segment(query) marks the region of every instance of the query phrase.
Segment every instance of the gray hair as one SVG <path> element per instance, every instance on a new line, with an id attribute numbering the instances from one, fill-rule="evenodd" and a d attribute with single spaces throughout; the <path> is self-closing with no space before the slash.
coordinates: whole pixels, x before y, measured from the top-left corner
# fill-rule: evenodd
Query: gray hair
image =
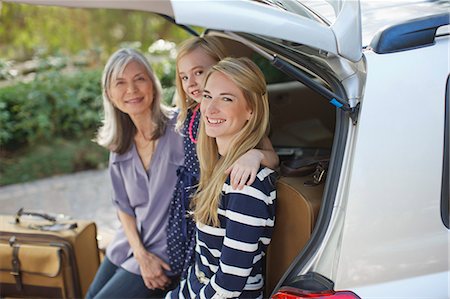
<path id="1" fill-rule="evenodd" d="M 147 59 L 139 52 L 133 49 L 123 48 L 112 54 L 107 62 L 103 71 L 101 83 L 102 84 L 103 112 L 104 113 L 102 122 L 103 124 L 99 129 L 95 140 L 99 145 L 117 153 L 122 154 L 129 150 L 136 132 L 136 128 L 130 117 L 125 113 L 116 108 L 112 103 L 108 95 L 111 81 L 121 75 L 126 67 L 130 62 L 134 61 L 144 66 L 153 85 L 153 89 L 154 97 L 151 109 L 153 122 L 155 126 L 152 136 L 153 141 L 157 139 L 164 133 L 168 116 L 168 109 L 161 104 L 161 100 L 162 88 L 159 80 L 155 75 Z"/>

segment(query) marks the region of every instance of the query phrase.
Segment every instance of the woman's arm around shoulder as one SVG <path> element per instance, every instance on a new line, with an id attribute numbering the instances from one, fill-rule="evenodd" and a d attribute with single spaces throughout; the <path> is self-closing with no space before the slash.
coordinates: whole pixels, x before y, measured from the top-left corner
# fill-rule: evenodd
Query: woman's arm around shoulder
<path id="1" fill-rule="evenodd" d="M 274 149 L 269 139 L 266 137 L 261 141 L 262 149 L 252 149 L 240 157 L 232 166 L 227 169 L 226 173 L 230 175 L 230 182 L 234 189 L 242 190 L 245 185 L 251 185 L 255 180 L 258 171 L 261 165 L 266 166 L 272 169 L 276 169 L 279 164 L 279 158 Z"/>

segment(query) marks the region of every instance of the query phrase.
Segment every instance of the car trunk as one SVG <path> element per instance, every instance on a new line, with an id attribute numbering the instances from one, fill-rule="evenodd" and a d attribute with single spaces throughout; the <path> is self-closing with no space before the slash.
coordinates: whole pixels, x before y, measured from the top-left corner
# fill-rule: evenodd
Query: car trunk
<path id="1" fill-rule="evenodd" d="M 258 64 L 266 76 L 270 106 L 270 139 L 280 157 L 281 163 L 277 185 L 277 214 L 274 235 L 266 259 L 266 293 L 267 297 L 282 286 L 296 286 L 299 275 L 316 271 L 310 263 L 327 241 L 326 233 L 333 229 L 331 220 L 334 208 L 349 126 L 356 121 L 351 119 L 351 110 L 346 111 L 333 105 L 328 98 L 308 85 L 298 81 L 291 72 L 285 73 L 274 66 L 261 51 L 268 52 L 275 51 L 283 59 L 287 61 L 300 72 L 304 73 L 313 83 L 325 88 L 337 96 L 344 98 L 346 94 L 335 73 L 325 69 L 308 55 L 315 50 L 304 47 L 293 55 L 288 48 L 284 49 L 286 57 L 280 49 L 280 45 L 254 35 L 237 35 L 233 33 L 209 30 L 207 34 L 219 37 L 227 49 L 229 55 L 249 57 Z M 305 172 L 285 167 L 307 160 L 329 160 L 329 167 L 326 175 L 318 185 L 311 185 L 314 169 Z"/>

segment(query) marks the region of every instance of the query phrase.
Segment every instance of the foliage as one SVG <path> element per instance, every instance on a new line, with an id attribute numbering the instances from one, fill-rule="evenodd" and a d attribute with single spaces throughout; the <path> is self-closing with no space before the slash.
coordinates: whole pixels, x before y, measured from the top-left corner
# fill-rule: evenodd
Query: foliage
<path id="1" fill-rule="evenodd" d="M 69 138 L 76 138 L 82 136 L 88 131 L 94 131 L 98 126 L 100 117 L 99 112 L 101 107 L 100 70 L 84 71 L 69 75 L 62 75 L 60 71 L 52 70 L 47 72 L 37 74 L 34 80 L 28 83 L 20 83 L 0 89 L 0 126 L 3 128 L 0 135 L 0 145 L 8 149 L 16 148 L 27 144 L 31 145 L 39 141 L 48 141 L 57 136 Z"/>
<path id="2" fill-rule="evenodd" d="M 170 105 L 175 91 L 174 85 L 175 69 L 175 45 L 189 36 L 183 29 L 152 13 L 122 10 L 104 9 L 79 9 L 31 5 L 3 2 L 0 21 L 0 185 L 30 180 L 55 174 L 99 167 L 105 163 L 105 151 L 89 141 L 100 124 L 101 112 L 101 95 L 100 84 L 101 70 L 110 54 L 120 47 L 132 47 L 141 51 L 147 56 L 163 86 L 163 101 Z"/>
<path id="3" fill-rule="evenodd" d="M 63 58 L 64 64 L 48 63 L 48 59 L 41 59 L 39 63 L 42 67 L 37 68 L 33 79 L 29 82 L 20 82 L 0 89 L 0 149 L 0 185 L 22 182 L 62 173 L 67 173 L 87 169 L 97 168 L 107 163 L 107 151 L 91 142 L 100 123 L 102 107 L 100 79 L 101 75 L 101 69 L 86 70 L 82 69 L 68 69 L 63 67 L 73 64 L 68 58 Z M 163 85 L 163 96 L 166 103 L 170 104 L 174 93 L 173 81 L 174 77 L 174 65 L 172 60 L 164 59 L 153 60 L 153 68 Z"/>
<path id="4" fill-rule="evenodd" d="M 82 71 L 66 74 L 62 71 L 53 69 L 49 71 L 37 73 L 35 79 L 28 83 L 20 83 L 0 89 L 0 138 L 0 145 L 8 149 L 16 148 L 25 145 L 31 145 L 38 141 L 48 141 L 56 136 L 68 138 L 77 138 L 89 132 L 93 132 L 99 126 L 102 107 L 100 82 L 101 74 L 101 69 Z M 154 68 L 163 85 L 163 99 L 167 104 L 171 103 L 174 91 L 173 84 L 174 72 L 173 63 L 163 61 L 159 63 L 154 63 Z"/>
<path id="5" fill-rule="evenodd" d="M 139 41 L 139 49 L 144 52 L 156 41 L 160 39 L 171 40 L 177 44 L 190 35 L 183 30 L 154 13 L 124 10 L 104 9 L 81 9 L 20 4 L 4 2 L 2 9 L 0 21 L 0 57 L 16 60 L 27 60 L 35 56 L 52 55 L 75 55 L 86 49 L 94 49 L 104 54 L 102 61 L 120 45 L 127 42 Z"/>
<path id="6" fill-rule="evenodd" d="M 0 125 L 2 129 L 0 133 L 1 156 L 0 167 L 0 185 L 24 182 L 57 174 L 68 173 L 105 166 L 107 162 L 107 151 L 90 141 L 100 121 L 101 101 L 100 79 L 101 69 L 89 70 L 80 70 L 66 74 L 66 70 L 55 67 L 48 70 L 37 72 L 33 80 L 27 83 L 22 82 L 0 89 Z"/>
<path id="7" fill-rule="evenodd" d="M 66 140 L 58 138 L 47 143 L 41 143 L 16 152 L 12 155 L 3 156 L 0 162 L 0 186 L 9 184 L 25 182 L 59 174 L 71 173 L 82 170 L 102 168 L 106 167 L 108 159 L 108 151 L 89 140 L 89 136 L 84 136 L 83 138 L 70 140 Z"/>

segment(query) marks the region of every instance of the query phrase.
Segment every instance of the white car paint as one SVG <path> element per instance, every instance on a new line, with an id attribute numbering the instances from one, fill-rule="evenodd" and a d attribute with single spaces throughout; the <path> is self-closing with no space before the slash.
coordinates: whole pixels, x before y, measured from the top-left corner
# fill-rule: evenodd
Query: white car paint
<path id="1" fill-rule="evenodd" d="M 368 72 L 366 85 L 359 122 L 356 129 L 351 165 L 348 170 L 347 201 L 340 253 L 336 258 L 338 265 L 334 280 L 338 289 L 352 289 L 363 298 L 397 298 L 396 292 L 403 298 L 446 298 L 450 281 L 448 264 L 449 252 L 449 231 L 443 224 L 440 217 L 440 198 L 442 167 L 444 126 L 445 83 L 450 72 L 449 52 L 449 39 L 440 39 L 435 46 L 392 54 L 379 55 L 373 52 L 366 52 Z M 394 293 L 387 290 L 387 285 L 399 289 Z M 422 288 L 415 287 L 423 276 Z M 433 283 L 428 285 L 429 277 L 434 277 Z"/>
<path id="2" fill-rule="evenodd" d="M 192 5 L 192 1 L 172 1 L 175 13 L 175 19 L 182 24 L 196 25 L 214 29 L 234 31 L 242 31 L 302 43 L 344 57 L 353 61 L 358 61 L 361 57 L 361 29 L 359 5 L 359 1 L 343 1 L 336 21 L 330 26 L 325 26 L 305 17 L 258 3 L 246 0 L 233 0 L 233 6 L 228 1 L 220 0 L 211 1 L 205 0 L 200 1 L 196 0 L 196 5 L 198 5 L 196 10 L 189 9 Z M 233 18 L 233 22 L 228 21 Z"/>

